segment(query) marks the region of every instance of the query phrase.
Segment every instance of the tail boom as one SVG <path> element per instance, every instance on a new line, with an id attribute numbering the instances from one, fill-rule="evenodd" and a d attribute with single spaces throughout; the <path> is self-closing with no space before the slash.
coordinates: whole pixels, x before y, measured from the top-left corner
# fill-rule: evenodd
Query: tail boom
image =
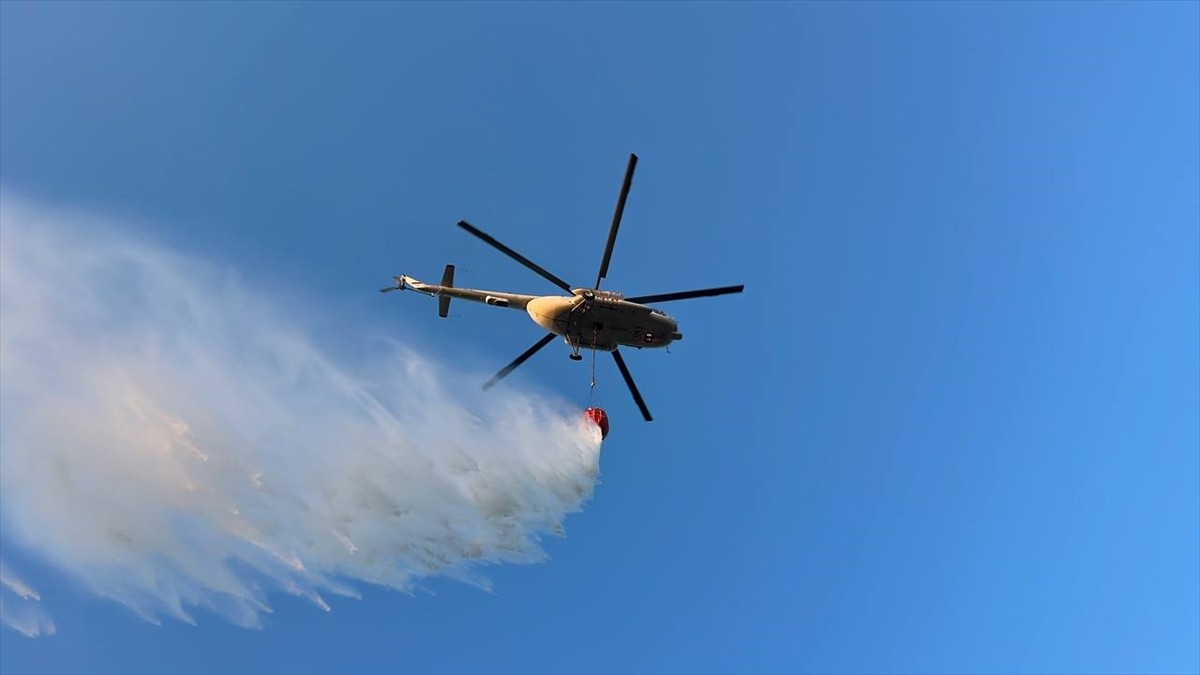
<path id="1" fill-rule="evenodd" d="M 399 290 L 409 290 L 439 298 L 439 315 L 446 318 L 450 299 L 455 298 L 495 306 L 525 311 L 529 302 L 538 296 L 519 294 L 498 291 L 463 288 L 453 286 L 454 265 L 447 265 L 441 284 L 430 284 L 407 275 L 395 276 L 396 286 L 380 290 L 384 292 Z"/>

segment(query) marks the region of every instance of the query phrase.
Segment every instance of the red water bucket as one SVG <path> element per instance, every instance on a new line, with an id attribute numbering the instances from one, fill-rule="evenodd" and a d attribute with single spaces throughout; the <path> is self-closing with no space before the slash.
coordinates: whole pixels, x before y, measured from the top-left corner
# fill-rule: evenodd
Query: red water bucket
<path id="1" fill-rule="evenodd" d="M 609 423 L 607 413 L 601 408 L 590 407 L 583 412 L 583 417 L 598 426 L 601 432 L 602 439 L 606 438 L 609 431 Z"/>

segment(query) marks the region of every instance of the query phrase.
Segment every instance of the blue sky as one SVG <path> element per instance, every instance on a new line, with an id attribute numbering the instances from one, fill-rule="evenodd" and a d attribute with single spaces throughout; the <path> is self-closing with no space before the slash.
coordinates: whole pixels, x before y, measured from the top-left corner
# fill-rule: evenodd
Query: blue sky
<path id="1" fill-rule="evenodd" d="M 1200 5 L 1192 3 L 351 4 L 43 3 L 0 4 L 0 183 L 7 194 L 123 220 L 138 237 L 226 266 L 288 306 L 328 353 L 351 360 L 364 333 L 383 330 L 434 357 L 498 369 L 540 335 L 522 316 L 462 302 L 442 321 L 430 299 L 375 291 L 400 271 L 433 281 L 453 261 L 461 285 L 551 294 L 553 287 L 452 226 L 464 217 L 575 284 L 594 276 L 628 153 L 640 158 L 607 284 L 632 295 L 745 282 L 745 295 L 665 305 L 687 337 L 668 353 L 636 352 L 626 357 L 656 421 L 643 424 L 610 361 L 599 362 L 597 398 L 613 419 L 593 500 L 565 521 L 567 537 L 546 541 L 547 563 L 487 567 L 492 593 L 445 578 L 413 596 L 363 585 L 362 600 L 337 599 L 329 613 L 281 593 L 263 631 L 247 631 L 201 611 L 196 627 L 169 621 L 159 628 L 92 594 L 7 538 L 2 556 L 38 589 L 58 628 L 48 639 L 0 632 L 0 671 L 20 672 L 1197 672 L 1200 662 Z M 589 375 L 557 342 L 512 376 L 515 383 L 586 404 Z"/>

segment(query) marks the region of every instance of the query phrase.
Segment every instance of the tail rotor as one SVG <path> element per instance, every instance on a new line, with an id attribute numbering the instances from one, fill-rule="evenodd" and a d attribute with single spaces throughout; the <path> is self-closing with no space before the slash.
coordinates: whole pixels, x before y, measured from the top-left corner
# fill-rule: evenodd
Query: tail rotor
<path id="1" fill-rule="evenodd" d="M 388 287 L 380 289 L 380 293 L 385 293 L 395 291 L 400 291 L 405 290 L 404 282 L 401 276 L 393 276 L 392 278 L 396 281 L 395 285 Z"/>

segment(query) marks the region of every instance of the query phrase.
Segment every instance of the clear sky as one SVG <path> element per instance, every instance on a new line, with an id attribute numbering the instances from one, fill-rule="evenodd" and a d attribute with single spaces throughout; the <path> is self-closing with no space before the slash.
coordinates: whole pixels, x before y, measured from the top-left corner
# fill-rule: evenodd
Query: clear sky
<path id="1" fill-rule="evenodd" d="M 686 337 L 668 353 L 636 351 L 626 357 L 656 421 L 642 423 L 610 360 L 599 361 L 597 398 L 613 419 L 593 500 L 564 521 L 567 537 L 546 539 L 546 563 L 486 567 L 491 593 L 452 579 L 430 579 L 415 596 L 357 583 L 363 599 L 336 598 L 329 613 L 280 592 L 262 630 L 244 630 L 200 609 L 196 627 L 169 620 L 159 627 L 94 594 L 6 538 L 2 558 L 38 590 L 58 633 L 33 640 L 0 628 L 0 670 L 7 672 L 1200 672 L 1200 6 L 1196 3 L 261 3 L 6 3 L 0 4 L 0 188 L 16 197 L 122 220 L 137 237 L 234 269 L 248 283 L 302 300 L 300 317 L 332 354 L 347 358 L 363 332 L 382 330 L 433 356 L 498 369 L 541 335 L 519 314 L 459 302 L 443 321 L 428 297 L 376 293 L 396 273 L 436 281 L 445 262 L 457 263 L 459 284 L 545 294 L 554 288 L 453 226 L 464 217 L 575 284 L 594 277 L 628 153 L 641 158 L 606 285 L 633 295 L 745 282 L 745 295 L 665 304 Z M 588 371 L 555 342 L 514 375 L 514 383 L 587 404 Z"/>

